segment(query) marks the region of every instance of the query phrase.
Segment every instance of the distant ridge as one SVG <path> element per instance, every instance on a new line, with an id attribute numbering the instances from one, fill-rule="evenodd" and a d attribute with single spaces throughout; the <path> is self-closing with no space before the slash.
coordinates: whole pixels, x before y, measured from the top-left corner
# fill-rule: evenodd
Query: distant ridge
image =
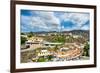
<path id="1" fill-rule="evenodd" d="M 64 32 L 65 33 L 65 32 L 89 32 L 89 30 L 70 30 L 70 31 L 38 31 L 38 32 L 33 32 L 33 33 L 55 33 L 56 32 L 56 33 L 62 32 L 63 33 Z M 22 32 L 22 33 L 29 33 L 29 32 Z M 32 31 L 31 31 L 32 32 Z"/>

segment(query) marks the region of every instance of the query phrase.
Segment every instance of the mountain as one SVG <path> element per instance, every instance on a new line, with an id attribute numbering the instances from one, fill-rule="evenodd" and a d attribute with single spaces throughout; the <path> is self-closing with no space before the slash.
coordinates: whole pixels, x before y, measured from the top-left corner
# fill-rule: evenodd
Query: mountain
<path id="1" fill-rule="evenodd" d="M 69 33 L 76 34 L 87 33 L 89 34 L 89 30 L 73 30 L 69 31 L 63 31 L 63 33 Z"/>
<path id="2" fill-rule="evenodd" d="M 45 31 L 35 32 L 32 33 L 36 34 L 40 34 L 53 33 L 70 33 L 78 35 L 81 34 L 86 34 L 84 33 L 89 34 L 89 30 L 72 30 L 70 31 L 60 31 L 62 32 L 54 31 Z M 28 32 L 26 33 L 31 33 L 29 32 Z"/>

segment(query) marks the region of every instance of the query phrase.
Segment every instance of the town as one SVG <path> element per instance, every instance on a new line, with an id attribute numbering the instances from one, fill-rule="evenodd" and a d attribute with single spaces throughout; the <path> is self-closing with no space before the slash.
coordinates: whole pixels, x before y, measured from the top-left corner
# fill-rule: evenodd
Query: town
<path id="1" fill-rule="evenodd" d="M 22 63 L 33 62 L 56 62 L 60 61 L 81 60 L 88 60 L 89 58 L 89 30 L 75 30 L 71 31 L 67 31 L 59 32 L 54 31 L 50 32 L 25 32 L 27 33 L 23 32 L 21 34 L 21 61 Z"/>

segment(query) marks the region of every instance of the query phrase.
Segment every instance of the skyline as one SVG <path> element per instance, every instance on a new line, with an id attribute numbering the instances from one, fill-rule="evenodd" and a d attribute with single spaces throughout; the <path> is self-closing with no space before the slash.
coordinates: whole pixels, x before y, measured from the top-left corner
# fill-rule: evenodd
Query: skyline
<path id="1" fill-rule="evenodd" d="M 65 11 L 67 12 L 57 11 L 45 11 L 29 10 L 21 10 L 21 32 L 32 32 L 30 31 L 35 32 L 46 31 L 44 32 L 48 31 L 46 32 L 54 31 L 58 31 L 56 32 L 60 31 L 64 31 L 79 30 L 89 30 L 90 24 L 90 14 L 88 13 L 84 13 L 80 12 L 82 13 L 76 12 L 69 12 Z"/>

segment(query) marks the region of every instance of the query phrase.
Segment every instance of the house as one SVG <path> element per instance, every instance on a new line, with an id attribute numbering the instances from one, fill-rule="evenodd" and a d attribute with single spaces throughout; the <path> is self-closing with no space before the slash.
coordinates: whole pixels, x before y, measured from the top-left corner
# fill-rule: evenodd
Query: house
<path id="1" fill-rule="evenodd" d="M 61 45 L 63 43 L 58 43 L 46 42 L 47 41 L 43 42 L 44 47 L 54 47 L 58 45 Z"/>
<path id="2" fill-rule="evenodd" d="M 56 57 L 60 58 L 64 58 L 64 59 L 68 60 L 80 57 L 82 55 L 83 51 L 83 49 L 77 46 L 75 45 L 77 44 L 72 43 L 74 44 L 69 43 L 67 46 L 67 47 L 63 47 L 56 53 Z M 68 46 L 68 45 L 69 45 L 70 46 Z"/>
<path id="3" fill-rule="evenodd" d="M 43 38 L 39 37 L 32 37 L 27 39 L 29 40 L 27 41 L 31 41 L 33 43 L 38 42 L 42 42 L 43 40 Z"/>
<path id="4" fill-rule="evenodd" d="M 35 49 L 43 46 L 42 41 L 43 43 L 43 38 L 37 37 L 32 37 L 27 39 L 29 40 L 25 42 L 25 45 L 30 47 L 28 48 Z"/>
<path id="5" fill-rule="evenodd" d="M 27 38 L 27 35 L 21 35 L 21 37 L 23 37 Z"/>
<path id="6" fill-rule="evenodd" d="M 44 49 L 42 50 L 38 53 L 38 56 L 46 56 L 51 55 L 51 54 L 48 50 Z"/>
<path id="7" fill-rule="evenodd" d="M 63 47 L 59 49 L 61 50 L 59 51 L 66 51 L 70 49 L 67 47 Z"/>

